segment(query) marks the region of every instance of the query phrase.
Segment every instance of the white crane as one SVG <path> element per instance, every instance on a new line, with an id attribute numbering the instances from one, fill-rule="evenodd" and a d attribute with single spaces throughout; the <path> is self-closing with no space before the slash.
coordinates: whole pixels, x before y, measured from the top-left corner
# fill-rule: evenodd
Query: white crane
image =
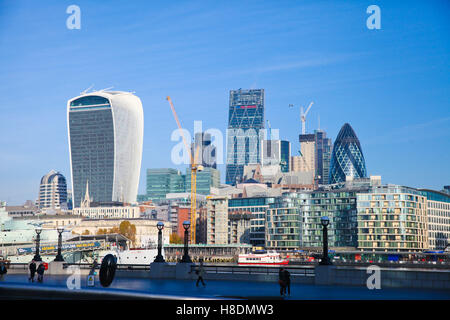
<path id="1" fill-rule="evenodd" d="M 302 134 L 306 134 L 306 117 L 311 107 L 314 102 L 311 102 L 305 112 L 304 111 L 303 106 L 301 106 L 300 111 L 300 115 L 302 127 Z"/>

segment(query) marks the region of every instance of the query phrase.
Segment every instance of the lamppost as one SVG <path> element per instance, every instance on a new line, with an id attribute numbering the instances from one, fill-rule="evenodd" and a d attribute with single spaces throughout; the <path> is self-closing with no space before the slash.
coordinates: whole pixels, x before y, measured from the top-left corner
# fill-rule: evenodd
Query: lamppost
<path id="1" fill-rule="evenodd" d="M 58 227 L 57 230 L 59 234 L 58 239 L 58 249 L 56 259 L 55 257 L 54 261 L 64 261 L 63 257 L 61 253 L 62 247 L 62 233 L 64 232 L 64 228 L 60 227 Z"/>
<path id="2" fill-rule="evenodd" d="M 162 231 L 164 227 L 164 223 L 163 222 L 159 222 L 157 223 L 158 235 L 158 253 L 154 261 L 155 262 L 165 262 L 165 261 L 162 255 Z"/>
<path id="3" fill-rule="evenodd" d="M 183 228 L 185 229 L 184 240 L 184 254 L 182 258 L 181 263 L 192 263 L 192 261 L 188 253 L 188 231 L 190 227 L 190 222 L 187 220 L 183 222 Z"/>
<path id="4" fill-rule="evenodd" d="M 35 253 L 34 260 L 40 262 L 38 261 L 42 261 L 41 257 L 39 253 L 40 245 L 40 235 L 42 231 L 42 229 L 41 227 L 37 227 L 35 230 L 37 235 L 36 238 L 36 248 Z"/>
<path id="5" fill-rule="evenodd" d="M 323 256 L 319 264 L 322 265 L 332 265 L 332 263 L 328 255 L 328 236 L 327 227 L 329 224 L 329 218 L 326 216 L 322 217 L 321 218 L 321 223 L 323 227 Z"/>

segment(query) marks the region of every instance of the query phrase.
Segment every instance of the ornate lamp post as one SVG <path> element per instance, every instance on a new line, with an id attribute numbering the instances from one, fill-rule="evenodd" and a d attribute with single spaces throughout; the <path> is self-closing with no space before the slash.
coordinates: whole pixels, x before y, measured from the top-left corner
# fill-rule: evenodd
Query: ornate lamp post
<path id="1" fill-rule="evenodd" d="M 40 245 L 40 235 L 42 231 L 42 229 L 43 228 L 39 227 L 35 229 L 37 235 L 36 238 L 36 248 L 35 253 L 34 260 L 40 262 L 38 261 L 42 261 L 41 257 L 39 253 Z"/>
<path id="2" fill-rule="evenodd" d="M 155 262 L 165 262 L 165 261 L 162 255 L 162 231 L 164 228 L 164 224 L 163 222 L 159 222 L 157 223 L 158 235 L 158 253 L 154 261 Z"/>
<path id="3" fill-rule="evenodd" d="M 64 232 L 64 228 L 60 227 L 58 227 L 57 230 L 59 234 L 58 239 L 58 249 L 56 259 L 55 257 L 54 261 L 64 261 L 63 257 L 61 253 L 62 247 L 62 233 Z"/>
<path id="4" fill-rule="evenodd" d="M 325 216 L 323 217 L 321 217 L 321 223 L 323 227 L 323 256 L 319 264 L 322 265 L 332 265 L 332 263 L 328 255 L 328 236 L 327 227 L 329 224 L 329 218 Z"/>
<path id="5" fill-rule="evenodd" d="M 187 220 L 183 222 L 183 228 L 185 229 L 184 240 L 184 254 L 181 261 L 183 263 L 192 263 L 192 261 L 188 253 L 188 231 L 190 227 L 190 222 Z"/>

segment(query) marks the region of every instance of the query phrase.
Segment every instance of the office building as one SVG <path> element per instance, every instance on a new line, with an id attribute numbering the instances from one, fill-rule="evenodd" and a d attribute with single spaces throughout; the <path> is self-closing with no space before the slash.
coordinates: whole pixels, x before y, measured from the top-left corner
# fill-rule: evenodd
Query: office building
<path id="1" fill-rule="evenodd" d="M 67 104 L 67 116 L 73 198 L 73 207 L 79 207 L 89 184 L 90 194 L 93 201 L 102 202 L 112 202 L 116 201 L 131 203 L 136 201 L 139 181 L 142 154 L 143 136 L 143 109 L 140 99 L 131 93 L 116 91 L 99 91 L 90 93 L 84 93 L 77 97 L 70 99 Z"/>
<path id="2" fill-rule="evenodd" d="M 182 193 L 186 191 L 185 185 L 186 181 L 185 180 L 186 176 L 181 174 L 182 173 L 178 170 L 170 168 L 162 168 L 160 169 L 147 169 L 146 194 L 146 200 L 150 200 L 158 202 L 166 199 L 166 195 L 170 193 Z"/>
<path id="3" fill-rule="evenodd" d="M 63 209 L 68 210 L 68 202 L 67 185 L 65 177 L 60 173 L 54 170 L 52 170 L 42 177 L 40 182 L 39 195 L 37 205 L 40 209 Z"/>
<path id="4" fill-rule="evenodd" d="M 326 137 L 326 132 L 322 130 L 315 130 L 315 168 L 317 179 L 317 183 L 323 185 L 329 184 L 329 172 L 331 156 L 332 148 L 332 143 L 331 139 Z"/>
<path id="5" fill-rule="evenodd" d="M 204 132 L 196 132 L 194 142 L 191 146 L 192 151 L 192 155 L 195 160 L 197 164 L 201 164 L 204 168 L 209 167 L 217 169 L 217 158 L 216 147 L 212 143 L 212 138 L 210 133 Z"/>
<path id="6" fill-rule="evenodd" d="M 290 171 L 291 153 L 291 145 L 289 141 L 279 140 L 263 140 L 261 150 L 262 155 L 261 156 L 263 166 L 279 165 L 282 172 L 286 173 Z"/>
<path id="7" fill-rule="evenodd" d="M 420 189 L 421 194 L 425 196 L 427 200 L 428 235 L 429 247 L 432 250 L 445 250 L 450 243 L 450 195 L 443 192 L 425 189 Z"/>
<path id="8" fill-rule="evenodd" d="M 266 212 L 270 204 L 274 203 L 275 197 L 256 196 L 251 198 L 233 198 L 228 200 L 228 212 L 231 220 L 238 220 L 237 218 L 247 219 L 248 215 L 250 217 L 249 236 L 249 243 L 255 246 L 265 246 L 266 228 Z M 241 226 L 249 226 L 244 221 Z"/>
<path id="9" fill-rule="evenodd" d="M 226 183 L 233 185 L 242 181 L 243 170 L 244 166 L 250 163 L 261 163 L 261 142 L 264 135 L 263 131 L 265 118 L 264 113 L 265 108 L 264 103 L 264 89 L 256 89 L 244 90 L 230 90 L 229 107 L 229 112 L 227 136 L 226 178 Z"/>
<path id="10" fill-rule="evenodd" d="M 344 124 L 339 133 L 334 144 L 330 162 L 330 168 L 329 183 L 332 184 L 344 182 L 346 181 L 347 177 L 358 178 L 362 178 L 367 177 L 366 165 L 360 143 L 354 131 L 350 125 L 347 123 Z"/>
<path id="11" fill-rule="evenodd" d="M 292 160 L 293 164 L 292 165 L 292 171 L 297 172 L 312 172 L 313 177 L 316 177 L 316 151 L 315 153 L 316 148 L 315 135 L 313 134 L 302 134 L 299 136 L 300 146 L 300 156 L 294 156 Z"/>
<path id="12" fill-rule="evenodd" d="M 197 194 L 209 195 L 211 192 L 211 188 L 218 188 L 220 185 L 220 171 L 211 167 L 206 167 L 201 171 L 197 171 L 196 178 L 196 188 Z M 186 168 L 185 188 L 186 192 L 191 192 L 191 168 Z"/>

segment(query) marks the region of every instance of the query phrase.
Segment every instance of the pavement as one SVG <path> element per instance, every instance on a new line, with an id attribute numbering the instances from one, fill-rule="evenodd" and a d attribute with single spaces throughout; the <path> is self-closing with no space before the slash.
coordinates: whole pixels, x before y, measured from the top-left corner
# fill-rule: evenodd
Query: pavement
<path id="1" fill-rule="evenodd" d="M 109 287 L 105 288 L 100 285 L 97 276 L 94 287 L 87 287 L 87 276 L 81 276 L 81 290 L 102 290 L 106 292 L 124 292 L 180 296 L 203 298 L 229 298 L 262 299 L 307 300 L 450 300 L 450 291 L 438 290 L 382 288 L 378 290 L 370 290 L 365 287 L 335 286 L 325 286 L 291 283 L 291 295 L 284 297 L 280 296 L 278 283 L 243 281 L 222 281 L 208 280 L 204 288 L 201 283 L 197 287 L 195 281 L 190 280 L 123 278 L 117 277 Z M 33 286 L 40 287 L 66 289 L 68 276 L 45 276 L 43 283 L 30 283 L 25 275 L 7 274 L 0 284 L 0 290 L 3 284 L 8 285 Z"/>

